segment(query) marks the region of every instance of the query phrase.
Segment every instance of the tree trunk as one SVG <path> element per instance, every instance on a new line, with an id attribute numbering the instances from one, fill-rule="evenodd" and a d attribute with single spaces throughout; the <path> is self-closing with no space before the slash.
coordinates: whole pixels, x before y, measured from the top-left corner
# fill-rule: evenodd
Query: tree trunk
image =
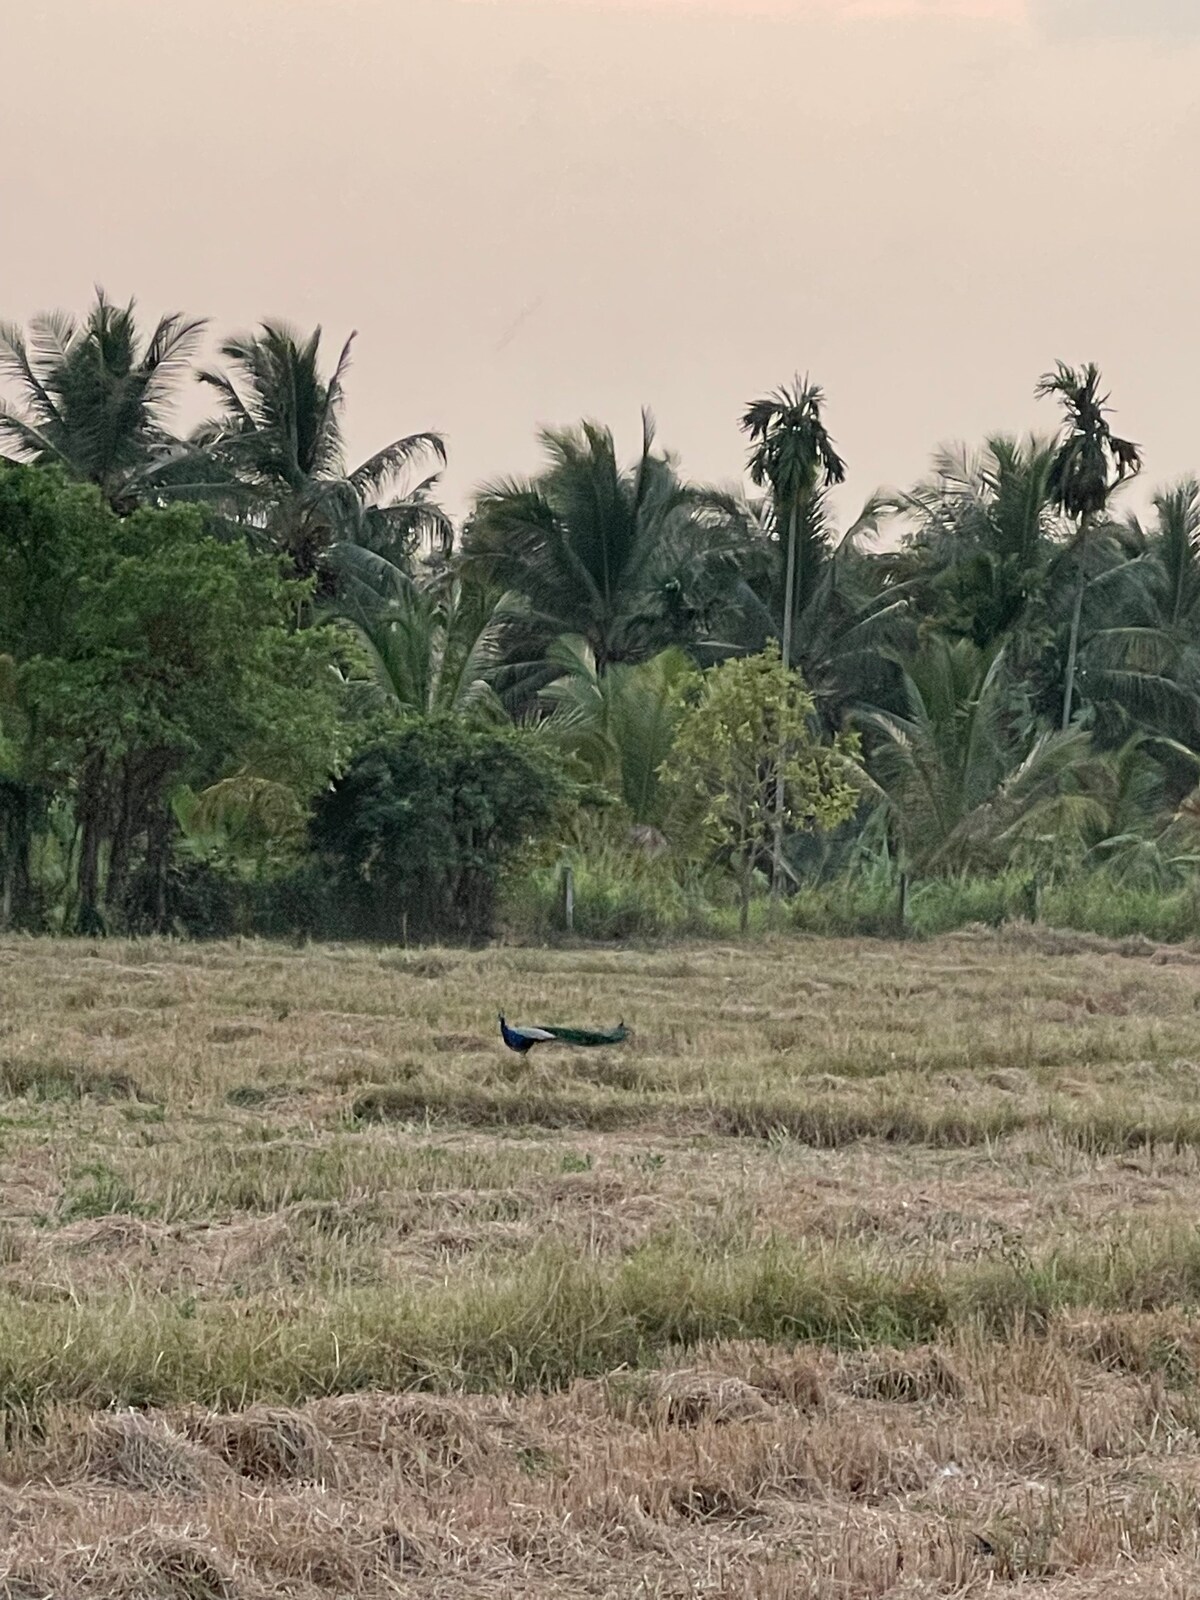
<path id="1" fill-rule="evenodd" d="M 1068 731 L 1072 716 L 1082 609 L 1085 587 L 1085 579 L 1081 570 L 1072 614 L 1061 724 L 1062 731 Z"/>
<path id="2" fill-rule="evenodd" d="M 740 933 L 744 936 L 748 931 L 753 873 L 753 853 L 747 850 L 741 858 L 740 882 L 739 925 Z"/>
<path id="3" fill-rule="evenodd" d="M 116 822 L 112 835 L 104 900 L 109 925 L 123 929 L 126 909 L 124 905 L 136 808 L 136 798 L 133 792 L 134 780 L 127 761 L 121 768 L 118 781 L 119 798 Z"/>
<path id="4" fill-rule="evenodd" d="M 106 807 L 104 757 L 100 754 L 89 759 L 79 785 L 76 813 L 76 821 L 80 839 L 80 851 L 77 881 L 78 904 L 76 918 L 76 930 L 84 936 L 105 932 L 99 908 L 101 848 L 105 831 Z"/>
<path id="5" fill-rule="evenodd" d="M 1092 520 L 1091 515 L 1085 514 L 1081 519 L 1076 546 L 1076 553 L 1078 568 L 1078 581 L 1072 613 L 1061 725 L 1064 732 L 1069 729 L 1074 708 L 1074 690 L 1076 678 L 1082 608 L 1086 587 L 1086 576 L 1083 562 Z"/>
<path id="6" fill-rule="evenodd" d="M 1042 880 L 1040 872 L 1035 872 L 1026 885 L 1026 905 L 1028 921 L 1037 924 L 1040 920 L 1042 889 Z"/>
<path id="7" fill-rule="evenodd" d="M 151 924 L 155 932 L 162 934 L 168 932 L 168 878 L 171 856 L 172 817 L 167 807 L 161 807 L 152 814 L 147 825 L 147 865 L 149 870 L 151 906 Z"/>
<path id="8" fill-rule="evenodd" d="M 77 879 L 75 874 L 76 856 L 81 837 L 81 829 L 78 814 L 78 808 L 76 808 L 74 823 L 65 859 L 63 872 L 64 884 L 61 931 L 67 933 L 75 923 L 77 908 Z"/>
<path id="9" fill-rule="evenodd" d="M 908 931 L 910 880 L 907 870 L 900 873 L 897 909 L 897 933 L 899 938 L 906 938 Z"/>
<path id="10" fill-rule="evenodd" d="M 790 671 L 792 659 L 795 587 L 799 510 L 799 502 L 794 500 L 789 514 L 788 547 L 785 587 L 785 606 L 781 655 L 784 671 Z M 786 748 L 781 737 L 775 796 L 771 886 L 772 917 L 776 914 L 783 888 L 783 854 Z"/>
<path id="11" fill-rule="evenodd" d="M 81 846 L 78 879 L 78 899 L 77 930 L 84 935 L 93 935 L 104 930 L 98 907 L 99 887 L 99 863 L 101 839 L 101 821 L 98 807 L 94 808 L 84 817 L 81 827 Z"/>

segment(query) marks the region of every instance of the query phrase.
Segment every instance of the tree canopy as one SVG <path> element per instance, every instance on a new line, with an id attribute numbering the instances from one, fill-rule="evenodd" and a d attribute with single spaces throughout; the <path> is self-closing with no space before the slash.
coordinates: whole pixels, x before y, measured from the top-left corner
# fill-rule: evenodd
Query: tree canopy
<path id="1" fill-rule="evenodd" d="M 497 893 L 519 899 L 567 860 L 612 899 L 642 891 L 744 920 L 767 866 L 777 901 L 813 885 L 1098 872 L 1166 894 L 1185 884 L 1200 850 L 1200 490 L 1193 478 L 1158 489 L 1147 517 L 1122 515 L 1120 497 L 1143 469 L 1143 448 L 1118 431 L 1097 366 L 1056 361 L 1031 388 L 1058 408 L 1055 434 L 940 446 L 910 486 L 875 493 L 855 518 L 839 519 L 846 463 L 827 423 L 824 388 L 799 376 L 729 415 L 746 440 L 745 482 L 718 486 L 689 479 L 644 412 L 639 448 L 624 460 L 611 427 L 591 419 L 542 429 L 540 470 L 483 484 L 457 526 L 438 501 L 447 443 L 432 427 L 409 428 L 353 466 L 347 406 L 353 333 L 327 361 L 321 333 L 268 318 L 201 355 L 205 319 L 172 313 L 152 324 L 101 291 L 81 318 L 54 312 L 0 331 L 0 923 L 64 930 L 316 926 L 341 895 L 353 926 L 468 936 L 494 924 Z M 186 438 L 172 419 L 189 388 L 214 408 Z"/>

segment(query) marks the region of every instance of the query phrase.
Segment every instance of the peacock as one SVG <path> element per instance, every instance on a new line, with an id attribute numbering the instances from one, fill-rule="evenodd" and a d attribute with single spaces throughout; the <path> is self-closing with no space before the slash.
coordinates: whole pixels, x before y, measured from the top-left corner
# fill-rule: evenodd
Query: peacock
<path id="1" fill-rule="evenodd" d="M 560 1027 L 543 1027 L 539 1026 L 509 1027 L 502 1012 L 499 1016 L 501 1036 L 508 1048 L 523 1056 L 538 1043 L 553 1042 L 580 1047 L 591 1047 L 617 1045 L 627 1040 L 628 1030 L 622 1020 L 614 1030 L 606 1032 Z"/>

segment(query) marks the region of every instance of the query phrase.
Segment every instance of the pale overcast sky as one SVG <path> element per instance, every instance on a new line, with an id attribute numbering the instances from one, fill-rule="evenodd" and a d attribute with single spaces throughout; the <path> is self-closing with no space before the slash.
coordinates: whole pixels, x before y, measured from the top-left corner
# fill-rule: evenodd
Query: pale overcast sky
<path id="1" fill-rule="evenodd" d="M 1154 482 L 1200 467 L 1191 391 L 1200 362 L 1197 298 L 1200 0 L 202 0 L 0 0 L 6 88 L 0 107 L 0 315 L 23 320 L 41 307 L 83 308 L 95 281 L 153 314 L 181 307 L 235 331 L 268 314 L 325 326 L 331 347 L 354 326 L 360 335 L 350 385 L 350 445 L 363 455 L 399 432 L 437 426 L 451 442 L 450 498 L 457 507 L 481 478 L 534 466 L 536 426 L 597 415 L 631 448 L 644 401 L 694 477 L 728 479 L 744 459 L 736 418 L 745 400 L 806 369 L 827 388 L 830 424 L 852 467 L 848 501 L 883 483 L 912 481 L 938 441 L 1052 420 L 1030 397 L 1037 375 L 1057 358 L 1100 361 L 1119 405 L 1119 426 L 1143 443 Z"/>

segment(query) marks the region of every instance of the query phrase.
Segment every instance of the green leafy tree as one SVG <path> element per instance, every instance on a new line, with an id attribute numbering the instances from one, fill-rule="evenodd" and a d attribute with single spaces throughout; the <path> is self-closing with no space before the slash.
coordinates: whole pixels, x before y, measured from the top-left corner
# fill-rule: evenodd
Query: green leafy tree
<path id="1" fill-rule="evenodd" d="M 793 666 L 793 641 L 797 609 L 808 609 L 829 558 L 829 547 L 822 535 L 824 522 L 814 514 L 816 497 L 822 489 L 844 482 L 846 465 L 837 452 L 823 420 L 824 393 L 820 387 L 797 377 L 791 389 L 785 386 L 748 406 L 742 418 L 742 428 L 751 441 L 749 467 L 752 483 L 769 491 L 772 516 L 778 544 L 786 549 L 786 569 L 783 596 L 782 662 L 785 672 Z M 777 775 L 777 807 L 772 860 L 772 897 L 777 900 L 783 890 L 784 766 L 782 760 Z"/>
<path id="2" fill-rule="evenodd" d="M 797 675 L 784 669 L 777 645 L 756 657 L 735 658 L 705 673 L 697 695 L 684 712 L 662 780 L 680 814 L 690 817 L 704 843 L 731 856 L 739 882 L 741 929 L 747 930 L 755 866 L 774 836 L 781 783 L 784 821 L 794 831 L 820 831 L 834 827 L 854 814 L 860 795 L 855 759 L 858 743 L 852 734 L 822 745 L 812 737 L 813 702 Z"/>
<path id="3" fill-rule="evenodd" d="M 489 585 L 520 597 L 526 613 L 520 629 L 526 654 L 541 656 L 555 638 L 574 635 L 584 640 L 601 675 L 616 663 L 641 661 L 672 644 L 689 644 L 706 636 L 723 603 L 730 576 L 736 569 L 737 542 L 722 502 L 682 482 L 670 457 L 655 452 L 653 420 L 645 413 L 641 454 L 630 469 L 620 466 L 611 432 L 590 421 L 576 430 L 546 431 L 541 436 L 550 464 L 536 479 L 503 481 L 483 489 L 464 539 L 464 569 Z"/>
<path id="4" fill-rule="evenodd" d="M 198 511 L 179 507 L 101 519 L 80 563 L 56 647 L 17 660 L 18 692 L 35 737 L 37 767 L 44 783 L 70 797 L 76 830 L 74 925 L 86 932 L 126 923 L 128 887 L 135 862 L 144 861 L 150 902 L 146 918 L 157 927 L 167 921 L 166 890 L 175 830 L 168 797 L 181 783 L 200 788 L 236 772 L 251 772 L 311 794 L 337 760 L 336 686 L 328 669 L 329 647 L 321 634 L 294 635 L 285 623 L 295 597 L 272 563 L 241 545 L 221 544 L 205 536 Z"/>
<path id="5" fill-rule="evenodd" d="M 518 731 L 472 727 L 450 717 L 413 719 L 388 740 L 360 752 L 315 806 L 312 840 L 330 872 L 338 914 L 346 919 L 348 931 L 375 937 L 482 936 L 491 931 L 497 882 L 503 869 L 520 851 L 550 830 L 573 788 L 552 756 Z"/>
<path id="6" fill-rule="evenodd" d="M 1064 731 L 1070 727 L 1073 712 L 1081 623 L 1087 577 L 1084 555 L 1118 485 L 1141 471 L 1142 459 L 1138 445 L 1114 434 L 1108 421 L 1108 396 L 1101 393 L 1101 375 L 1093 362 L 1078 370 L 1059 361 L 1055 371 L 1044 375 L 1036 387 L 1037 396 L 1057 398 L 1066 418 L 1047 483 L 1052 503 L 1075 521 L 1076 533 L 1072 548 L 1076 570 L 1063 694 L 1061 726 Z"/>
<path id="7" fill-rule="evenodd" d="M 229 338 L 219 349 L 228 370 L 204 369 L 198 376 L 220 399 L 220 412 L 194 435 L 194 442 L 226 480 L 228 506 L 285 556 L 295 577 L 329 577 L 331 553 L 342 543 L 364 546 L 400 564 L 423 538 L 448 546 L 452 534 L 449 521 L 432 497 L 437 472 L 398 492 L 413 471 L 444 465 L 447 454 L 440 435 L 426 431 L 397 439 L 352 469 L 346 461 L 343 440 L 345 385 L 354 335 L 347 340 L 329 378 L 321 375 L 320 327 L 305 339 L 281 322 L 264 322 L 257 333 Z"/>
<path id="8" fill-rule="evenodd" d="M 0 324 L 0 372 L 16 387 L 17 403 L 0 401 L 0 449 L 12 459 L 61 467 L 70 477 L 96 485 L 112 508 L 122 513 L 160 498 L 187 450 L 165 425 L 168 413 L 197 348 L 206 323 L 175 314 L 161 318 L 147 338 L 139 334 L 133 300 L 125 307 L 114 306 L 99 289 L 95 304 L 82 322 L 59 311 L 34 317 L 27 337 L 15 324 Z"/>
<path id="9" fill-rule="evenodd" d="M 28 719 L 23 712 L 18 691 L 16 663 L 11 655 L 0 655 L 0 931 L 32 922 L 34 889 L 31 860 L 33 845 L 46 820 L 48 796 L 31 777 L 31 743 Z"/>
<path id="10" fill-rule="evenodd" d="M 109 537 L 113 519 L 96 488 L 68 482 L 60 470 L 0 463 L 0 925 L 38 926 L 39 898 L 30 862 L 35 844 L 46 830 L 54 787 L 45 773 L 35 723 L 28 710 L 21 663 L 36 656 L 54 657 L 67 645 L 77 607 L 80 579 L 98 546 Z"/>
<path id="11" fill-rule="evenodd" d="M 68 482 L 62 472 L 0 462 L 0 652 L 18 659 L 58 653 L 69 631 L 78 605 L 81 578 L 96 551 L 113 537 L 112 516 L 95 488 Z"/>

